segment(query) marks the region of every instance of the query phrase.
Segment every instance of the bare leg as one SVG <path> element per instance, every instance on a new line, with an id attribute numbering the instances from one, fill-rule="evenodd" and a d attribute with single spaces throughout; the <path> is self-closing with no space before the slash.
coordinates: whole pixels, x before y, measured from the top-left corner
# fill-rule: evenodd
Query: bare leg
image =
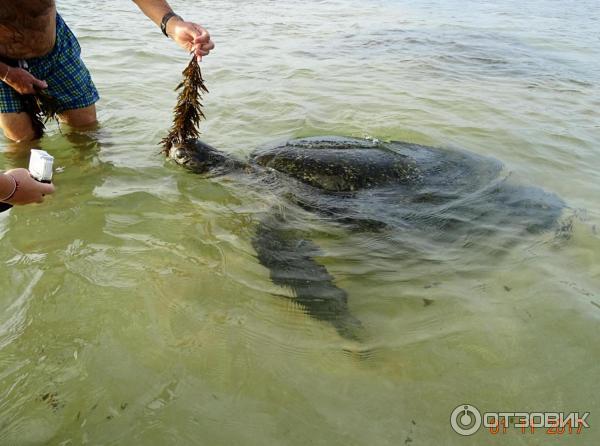
<path id="1" fill-rule="evenodd" d="M 35 135 L 31 121 L 28 115 L 23 112 L 18 113 L 0 113 L 0 126 L 4 132 L 4 135 L 9 139 L 15 142 L 24 142 L 33 140 Z M 95 104 L 90 106 L 78 109 L 66 110 L 59 115 L 61 121 L 73 127 L 90 127 L 97 123 Z"/>
<path id="2" fill-rule="evenodd" d="M 35 134 L 30 118 L 27 113 L 21 112 L 19 113 L 0 113 L 0 125 L 6 137 L 7 138 L 15 142 L 22 142 L 34 140 Z"/>
<path id="3" fill-rule="evenodd" d="M 65 123 L 73 127 L 91 127 L 97 123 L 96 109 L 95 104 L 93 104 L 87 107 L 77 109 L 67 110 L 63 112 L 59 115 L 60 121 Z"/>

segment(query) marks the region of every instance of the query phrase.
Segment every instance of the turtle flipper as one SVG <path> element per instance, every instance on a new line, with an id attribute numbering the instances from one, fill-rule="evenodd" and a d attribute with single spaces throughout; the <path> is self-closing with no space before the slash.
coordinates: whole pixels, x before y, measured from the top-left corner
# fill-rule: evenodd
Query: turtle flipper
<path id="1" fill-rule="evenodd" d="M 312 242 L 302 237 L 298 230 L 288 227 L 284 217 L 277 212 L 266 217 L 260 222 L 252 242 L 257 254 L 257 258 L 262 265 L 269 269 L 271 279 L 275 284 L 290 289 L 293 293 L 293 299 L 303 307 L 308 315 L 317 319 L 331 323 L 336 329 L 340 335 L 348 339 L 358 340 L 362 325 L 350 312 L 347 303 L 347 293 L 342 289 L 336 286 L 332 277 L 324 266 L 316 262 L 313 256 L 317 254 L 320 249 Z"/>

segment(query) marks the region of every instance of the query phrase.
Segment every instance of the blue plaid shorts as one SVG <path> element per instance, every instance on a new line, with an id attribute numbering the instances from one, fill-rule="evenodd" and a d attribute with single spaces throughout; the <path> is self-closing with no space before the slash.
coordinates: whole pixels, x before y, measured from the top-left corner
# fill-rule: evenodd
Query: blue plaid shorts
<path id="1" fill-rule="evenodd" d="M 56 30 L 56 42 L 52 51 L 44 56 L 25 60 L 32 75 L 39 79 L 46 81 L 48 85 L 48 93 L 58 100 L 62 111 L 87 107 L 97 102 L 100 98 L 89 72 L 80 57 L 81 49 L 77 39 L 62 18 L 57 13 Z M 23 111 L 20 95 L 8 85 L 0 81 L 0 113 L 14 113 Z"/>

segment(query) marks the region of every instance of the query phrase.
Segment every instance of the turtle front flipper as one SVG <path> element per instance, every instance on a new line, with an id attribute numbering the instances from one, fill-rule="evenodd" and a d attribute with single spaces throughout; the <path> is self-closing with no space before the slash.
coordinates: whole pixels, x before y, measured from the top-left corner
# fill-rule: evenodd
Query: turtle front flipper
<path id="1" fill-rule="evenodd" d="M 278 211 L 264 218 L 260 223 L 252 242 L 257 254 L 257 258 L 262 265 L 269 269 L 271 279 L 275 284 L 290 289 L 294 295 L 293 299 L 313 318 L 327 322 L 333 325 L 340 335 L 348 339 L 359 340 L 362 324 L 349 311 L 346 292 L 335 284 L 333 278 L 324 266 L 316 262 L 313 256 L 317 254 L 319 250 L 315 244 L 301 236 L 298 230 L 288 227 L 284 217 Z"/>

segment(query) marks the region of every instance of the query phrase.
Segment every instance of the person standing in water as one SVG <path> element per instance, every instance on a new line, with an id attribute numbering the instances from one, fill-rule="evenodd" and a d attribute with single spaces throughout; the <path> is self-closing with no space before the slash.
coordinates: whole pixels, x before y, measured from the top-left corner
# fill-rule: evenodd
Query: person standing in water
<path id="1" fill-rule="evenodd" d="M 80 57 L 81 49 L 76 38 L 57 11 L 54 0 L 0 1 L 0 126 L 8 139 L 17 142 L 34 140 L 35 134 L 30 117 L 24 111 L 19 95 L 34 93 L 36 88 L 46 89 L 60 104 L 60 120 L 74 127 L 87 127 L 97 122 L 95 104 L 100 98 L 89 72 Z M 200 58 L 209 54 L 214 45 L 207 30 L 198 24 L 186 21 L 176 14 L 165 0 L 133 0 L 147 17 L 160 27 L 163 33 L 188 51 Z M 0 175 L 0 201 L 13 204 L 24 204 L 43 201 L 44 195 L 54 192 L 53 185 L 38 183 L 30 178 L 26 169 L 14 169 Z"/>

